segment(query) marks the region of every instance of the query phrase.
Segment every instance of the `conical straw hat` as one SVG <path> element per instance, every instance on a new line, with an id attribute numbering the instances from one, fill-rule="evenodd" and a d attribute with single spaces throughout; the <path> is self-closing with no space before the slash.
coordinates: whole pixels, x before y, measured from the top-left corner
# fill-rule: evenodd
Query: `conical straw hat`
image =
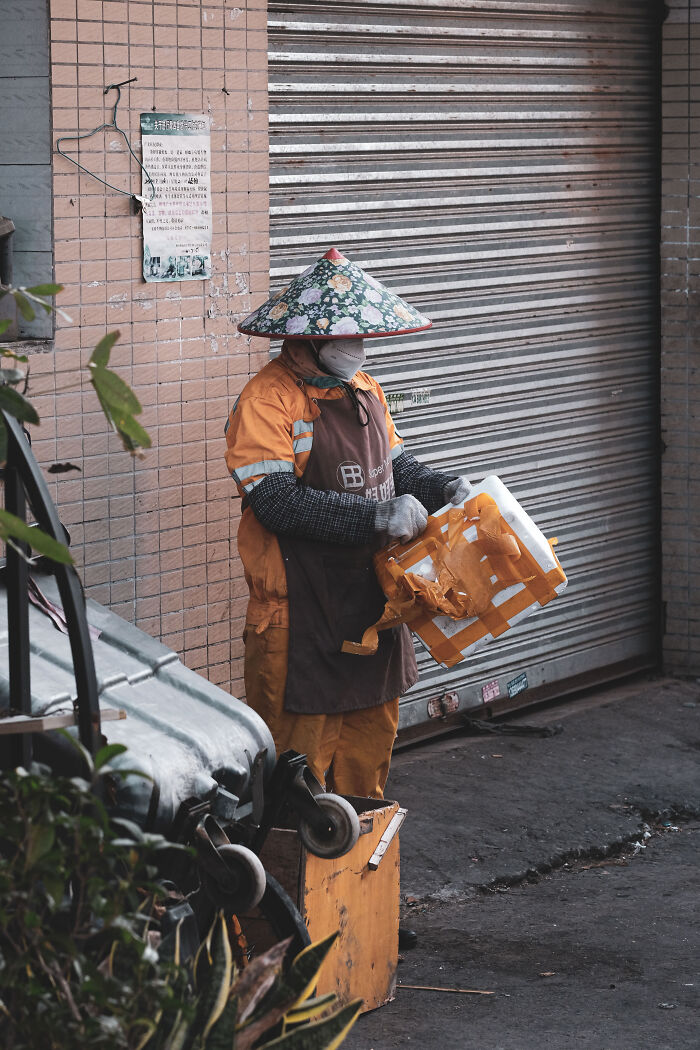
<path id="1" fill-rule="evenodd" d="M 281 338 L 290 335 L 315 338 L 366 337 L 407 334 L 428 328 L 433 324 L 430 320 L 346 258 L 333 247 L 317 262 L 291 281 L 289 285 L 273 296 L 238 325 L 238 330 L 244 334 Z"/>

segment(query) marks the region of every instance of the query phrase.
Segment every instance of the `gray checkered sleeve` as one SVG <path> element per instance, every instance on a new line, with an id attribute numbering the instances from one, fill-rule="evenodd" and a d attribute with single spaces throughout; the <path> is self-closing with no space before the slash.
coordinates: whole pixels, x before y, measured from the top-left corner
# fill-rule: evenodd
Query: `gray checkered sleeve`
<path id="1" fill-rule="evenodd" d="M 446 503 L 443 495 L 445 484 L 454 479 L 452 475 L 444 474 L 422 464 L 411 455 L 405 451 L 393 461 L 393 473 L 396 491 L 396 495 L 411 494 L 415 496 L 431 514 L 441 508 Z"/>
<path id="2" fill-rule="evenodd" d="M 251 490 L 247 498 L 256 518 L 270 531 L 277 534 L 354 546 L 369 543 L 375 534 L 376 501 L 356 495 L 312 488 L 288 473 L 275 473 L 267 476 Z"/>

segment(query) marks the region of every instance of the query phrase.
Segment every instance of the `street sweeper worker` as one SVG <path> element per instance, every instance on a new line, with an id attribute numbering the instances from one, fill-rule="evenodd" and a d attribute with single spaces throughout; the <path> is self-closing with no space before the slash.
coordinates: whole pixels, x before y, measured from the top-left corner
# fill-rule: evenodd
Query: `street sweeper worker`
<path id="1" fill-rule="evenodd" d="M 341 653 L 343 641 L 359 637 L 381 614 L 385 601 L 373 568 L 373 552 L 392 540 L 410 541 L 424 530 L 429 512 L 467 497 L 470 482 L 423 466 L 403 448 L 380 385 L 365 371 L 365 338 L 405 334 L 430 327 L 430 320 L 333 249 L 237 326 L 242 333 L 284 339 L 281 353 L 246 384 L 226 423 L 226 463 L 244 501 L 237 541 L 250 593 L 244 634 L 246 702 L 268 723 L 279 755 L 288 748 L 306 754 L 312 772 L 328 791 L 382 799 L 398 722 L 398 699 L 418 678 L 411 635 L 405 624 L 382 632 L 377 651 L 372 657 Z"/>

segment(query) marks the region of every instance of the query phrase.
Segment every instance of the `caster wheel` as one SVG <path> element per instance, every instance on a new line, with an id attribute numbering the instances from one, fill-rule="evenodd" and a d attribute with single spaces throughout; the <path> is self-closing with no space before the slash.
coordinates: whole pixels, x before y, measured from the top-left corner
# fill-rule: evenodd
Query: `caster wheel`
<path id="1" fill-rule="evenodd" d="M 261 901 L 266 889 L 266 872 L 258 856 L 246 847 L 241 845 L 227 843 L 217 847 L 216 851 L 226 870 L 217 877 L 210 873 L 203 873 L 203 882 L 208 893 L 217 906 L 235 912 L 243 912 L 254 907 Z"/>
<path id="2" fill-rule="evenodd" d="M 299 824 L 299 835 L 307 849 L 316 856 L 323 858 L 337 858 L 347 853 L 357 842 L 360 830 L 358 816 L 351 804 L 340 796 L 332 793 L 322 793 L 315 796 L 316 802 L 334 826 L 332 832 L 325 833 L 317 831 L 302 819 Z"/>

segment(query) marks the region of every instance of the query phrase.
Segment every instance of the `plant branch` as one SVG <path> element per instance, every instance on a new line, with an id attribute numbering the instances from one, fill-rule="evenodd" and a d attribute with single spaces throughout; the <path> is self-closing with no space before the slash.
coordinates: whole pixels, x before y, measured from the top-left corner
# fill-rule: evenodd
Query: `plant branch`
<path id="1" fill-rule="evenodd" d="M 57 984 L 61 990 L 65 998 L 71 1013 L 76 1021 L 82 1024 L 82 1018 L 74 999 L 69 985 L 62 973 L 56 967 L 48 965 L 44 960 L 40 951 L 37 951 L 37 958 L 42 968 L 49 978 Z"/>

